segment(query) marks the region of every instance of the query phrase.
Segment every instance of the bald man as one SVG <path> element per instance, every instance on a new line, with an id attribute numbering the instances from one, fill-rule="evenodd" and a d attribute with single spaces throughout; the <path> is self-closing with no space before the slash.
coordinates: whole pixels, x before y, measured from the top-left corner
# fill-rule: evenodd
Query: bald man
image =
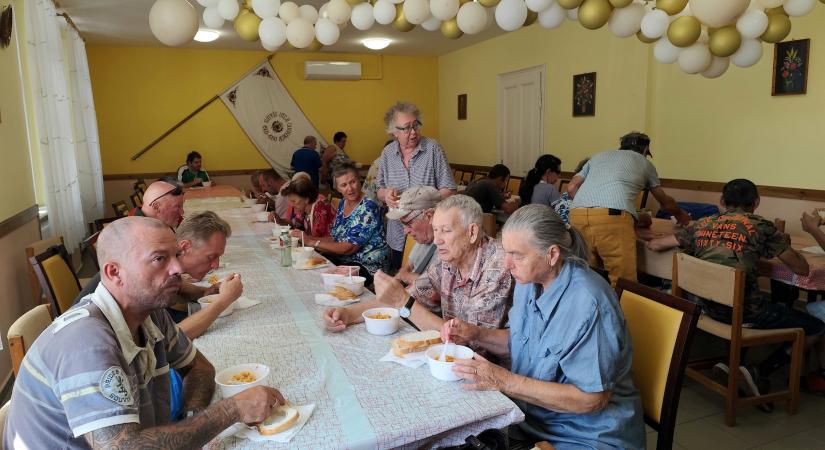
<path id="1" fill-rule="evenodd" d="M 176 228 L 180 222 L 183 215 L 183 205 L 184 201 L 183 190 L 179 185 L 163 181 L 157 181 L 149 185 L 143 197 L 143 205 L 135 209 L 132 215 L 137 216 L 144 216 L 158 219 L 171 228 Z"/>
<path id="2" fill-rule="evenodd" d="M 78 449 L 95 448 L 199 448 L 235 422 L 257 423 L 269 416 L 274 406 L 286 402 L 277 390 L 264 386 L 258 386 L 210 405 L 214 390 L 214 368 L 174 324 L 164 309 L 173 301 L 180 284 L 180 265 L 176 256 L 178 248 L 174 234 L 165 224 L 151 218 L 129 217 L 114 222 L 102 231 L 97 244 L 102 276 L 102 281 L 95 293 L 60 316 L 41 334 L 28 351 L 15 383 L 2 448 L 55 448 Z M 171 423 L 169 368 L 178 369 L 183 375 L 185 420 Z"/>

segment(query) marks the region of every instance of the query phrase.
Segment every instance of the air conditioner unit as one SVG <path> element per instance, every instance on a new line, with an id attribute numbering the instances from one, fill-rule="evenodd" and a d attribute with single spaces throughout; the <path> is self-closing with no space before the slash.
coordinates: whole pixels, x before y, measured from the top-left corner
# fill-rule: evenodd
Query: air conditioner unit
<path id="1" fill-rule="evenodd" d="M 361 62 L 331 61 L 306 61 L 304 70 L 305 74 L 305 79 L 310 80 L 359 80 L 361 77 Z"/>

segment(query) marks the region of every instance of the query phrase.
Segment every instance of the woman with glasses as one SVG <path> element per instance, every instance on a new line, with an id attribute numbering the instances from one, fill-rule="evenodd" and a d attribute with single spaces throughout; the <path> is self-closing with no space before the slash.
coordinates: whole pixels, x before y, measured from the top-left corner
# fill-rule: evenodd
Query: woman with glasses
<path id="1" fill-rule="evenodd" d="M 331 205 L 319 192 L 318 188 L 309 178 L 299 177 L 294 179 L 282 189 L 281 195 L 286 196 L 292 208 L 287 214 L 286 219 L 293 228 L 292 236 L 300 236 L 303 231 L 305 243 L 311 242 L 310 239 L 316 239 L 322 237 L 329 236 L 335 214 Z"/>
<path id="2" fill-rule="evenodd" d="M 456 192 L 456 185 L 443 149 L 436 140 L 420 135 L 422 124 L 421 115 L 417 105 L 405 102 L 398 102 L 385 113 L 384 120 L 387 133 L 395 139 L 384 148 L 378 162 L 379 166 L 376 182 L 378 188 L 377 197 L 391 209 L 397 208 L 400 195 L 404 190 L 417 186 L 430 186 L 438 189 L 444 198 Z M 390 271 L 395 272 L 401 265 L 405 240 L 403 227 L 398 220 L 389 220 L 387 227 L 387 242 L 391 250 Z"/>
<path id="3" fill-rule="evenodd" d="M 360 275 L 367 279 L 366 284 L 371 284 L 375 272 L 385 268 L 389 254 L 389 248 L 384 240 L 383 223 L 380 206 L 362 192 L 360 176 L 356 167 L 350 164 L 342 164 L 333 171 L 333 179 L 336 189 L 343 195 L 343 200 L 338 207 L 330 236 L 320 237 L 308 244 L 327 255 L 337 264 L 356 265 L 360 267 Z"/>

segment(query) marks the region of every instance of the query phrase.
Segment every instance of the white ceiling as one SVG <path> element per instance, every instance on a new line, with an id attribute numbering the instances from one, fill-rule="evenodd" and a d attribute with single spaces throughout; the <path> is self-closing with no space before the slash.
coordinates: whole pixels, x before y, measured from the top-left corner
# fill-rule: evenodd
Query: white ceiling
<path id="1" fill-rule="evenodd" d="M 89 44 L 100 44 L 146 46 L 163 46 L 151 33 L 148 22 L 148 15 L 154 0 L 57 0 L 60 9 L 70 16 Z M 340 40 L 333 46 L 323 48 L 321 52 L 332 53 L 358 53 L 373 52 L 362 45 L 361 40 L 368 37 L 387 37 L 393 41 L 392 45 L 377 53 L 403 55 L 441 55 L 505 33 L 493 23 L 484 32 L 473 36 L 465 35 L 456 40 L 446 39 L 438 31 L 428 32 L 419 26 L 410 32 L 405 33 L 397 31 L 390 26 L 376 24 L 369 31 L 360 31 L 350 24 L 342 31 Z M 260 42 L 247 42 L 238 37 L 228 20 L 220 31 L 222 35 L 219 39 L 210 43 L 193 42 L 184 46 L 190 48 L 208 48 L 262 50 Z M 309 4 L 319 8 L 326 0 L 297 0 L 298 5 Z M 188 0 L 202 13 L 203 9 L 195 0 Z"/>

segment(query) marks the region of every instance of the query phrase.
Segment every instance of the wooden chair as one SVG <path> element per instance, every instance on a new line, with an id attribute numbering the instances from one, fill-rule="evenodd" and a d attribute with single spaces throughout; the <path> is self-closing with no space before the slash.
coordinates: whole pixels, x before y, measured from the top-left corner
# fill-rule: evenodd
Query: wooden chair
<path id="1" fill-rule="evenodd" d="M 625 279 L 619 279 L 616 287 L 633 346 L 633 369 L 634 381 L 641 397 L 645 422 L 658 432 L 656 449 L 663 450 L 672 448 L 678 405 L 690 347 L 700 315 L 700 305 Z"/>
<path id="2" fill-rule="evenodd" d="M 7 335 L 12 363 L 14 376 L 17 376 L 27 349 L 33 344 L 36 339 L 53 321 L 52 308 L 51 304 L 46 304 L 37 306 L 24 314 L 13 323 L 10 327 Z"/>
<path id="3" fill-rule="evenodd" d="M 487 172 L 479 171 L 473 172 L 473 173 L 470 181 L 475 181 L 486 177 L 487 176 Z"/>
<path id="4" fill-rule="evenodd" d="M 100 233 L 100 231 L 97 231 L 90 236 L 85 239 L 81 242 L 80 247 L 81 255 L 88 255 L 91 260 L 99 272 L 100 268 L 96 253 L 96 243 Z"/>
<path id="5" fill-rule="evenodd" d="M 785 233 L 786 224 L 785 220 L 778 218 L 774 218 L 774 223 L 778 231 L 782 233 Z"/>
<path id="6" fill-rule="evenodd" d="M 138 179 L 134 184 L 133 187 L 135 191 L 139 191 L 142 199 L 142 197 L 148 187 L 147 183 L 142 179 Z"/>
<path id="7" fill-rule="evenodd" d="M 402 263 L 402 268 L 407 267 L 411 251 L 414 246 L 416 242 L 411 235 L 407 234 L 405 238 L 405 245 L 403 250 Z"/>
<path id="8" fill-rule="evenodd" d="M 636 202 L 636 210 L 645 208 L 649 193 L 649 189 L 644 189 L 637 195 Z"/>
<path id="9" fill-rule="evenodd" d="M 110 223 L 120 218 L 121 217 L 107 217 L 109 218 L 104 218 L 95 220 L 94 223 L 95 232 L 103 231 L 102 230 L 104 227 Z"/>
<path id="10" fill-rule="evenodd" d="M 132 203 L 132 204 L 134 208 L 137 208 L 142 206 L 142 198 L 138 191 L 136 191 L 129 195 L 130 202 Z"/>
<path id="11" fill-rule="evenodd" d="M 52 305 L 54 313 L 57 317 L 72 306 L 74 300 L 81 290 L 80 282 L 71 268 L 66 250 L 63 245 L 49 247 L 45 252 L 28 258 L 38 278 L 40 286 L 48 302 Z"/>
<path id="12" fill-rule="evenodd" d="M 55 236 L 53 237 L 31 243 L 25 250 L 27 260 L 37 255 L 44 253 L 51 247 L 57 245 L 61 246 L 65 244 L 62 236 Z M 38 304 L 45 303 L 44 294 L 36 273 L 30 264 L 27 269 L 29 275 L 32 292 L 32 299 Z"/>
<path id="13" fill-rule="evenodd" d="M 495 238 L 497 232 L 496 217 L 493 213 L 482 213 L 482 228 L 485 234 L 486 234 L 491 238 Z"/>
<path id="14" fill-rule="evenodd" d="M 460 184 L 463 175 L 463 171 L 462 170 L 454 169 L 453 172 L 454 181 L 458 184 Z"/>
<path id="15" fill-rule="evenodd" d="M 513 194 L 518 194 L 523 178 L 516 176 L 510 176 L 507 185 L 507 190 Z M 524 198 L 522 201 L 526 201 Z"/>
<path id="16" fill-rule="evenodd" d="M 112 204 L 115 216 L 118 218 L 124 217 L 128 215 L 129 208 L 125 202 L 121 200 L 113 203 Z"/>
<path id="17" fill-rule="evenodd" d="M 462 173 L 462 176 L 460 182 L 461 183 L 465 185 L 469 184 L 470 181 L 472 181 L 472 173 L 471 171 L 467 171 Z"/>
<path id="18" fill-rule="evenodd" d="M 778 401 L 787 401 L 788 414 L 795 414 L 798 408 L 800 375 L 804 348 L 804 331 L 800 328 L 791 328 L 767 330 L 747 328 L 742 328 L 745 287 L 745 276 L 742 270 L 701 260 L 682 253 L 674 253 L 673 258 L 673 272 L 672 279 L 674 296 L 684 297 L 686 291 L 708 301 L 732 307 L 732 321 L 730 325 L 715 320 L 706 315 L 701 316 L 698 323 L 699 329 L 730 342 L 730 351 L 726 358 L 713 358 L 689 362 L 686 371 L 687 375 L 717 393 L 725 397 L 725 422 L 727 426 L 735 426 L 736 408 Z M 789 382 L 786 390 L 758 396 L 742 398 L 738 398 L 739 370 L 743 348 L 776 343 L 791 343 L 792 349 Z M 726 362 L 729 368 L 727 384 L 723 385 L 706 375 L 703 371 L 712 367 L 720 360 Z"/>

